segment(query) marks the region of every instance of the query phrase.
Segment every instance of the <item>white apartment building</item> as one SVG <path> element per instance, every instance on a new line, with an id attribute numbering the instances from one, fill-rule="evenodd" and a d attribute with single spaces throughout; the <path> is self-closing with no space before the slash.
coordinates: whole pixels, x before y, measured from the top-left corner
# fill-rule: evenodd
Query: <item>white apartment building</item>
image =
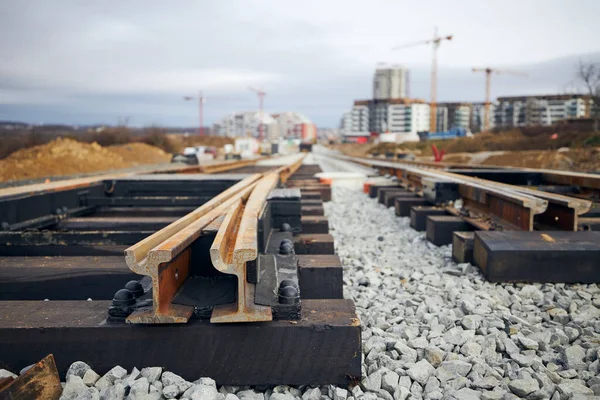
<path id="1" fill-rule="evenodd" d="M 301 138 L 303 130 L 303 126 L 313 125 L 311 120 L 301 113 L 293 112 L 285 112 L 274 114 L 262 113 L 262 118 L 260 111 L 252 111 L 250 112 L 240 112 L 229 114 L 213 125 L 213 132 L 219 136 L 238 137 L 259 137 L 261 126 L 264 138 L 270 140 L 276 140 L 280 138 Z"/>
<path id="2" fill-rule="evenodd" d="M 521 96 L 517 97 L 502 97 L 498 98 L 498 105 L 495 111 L 495 123 L 497 127 L 508 128 L 522 126 L 551 125 L 565 119 L 589 117 L 593 101 L 589 96 L 578 94 L 566 94 L 564 95 Z"/>
<path id="3" fill-rule="evenodd" d="M 374 75 L 373 84 L 373 99 L 378 100 L 406 98 L 408 95 L 408 91 L 409 71 L 405 68 L 398 66 L 390 66 L 392 67 L 381 68 L 377 68 Z"/>
<path id="4" fill-rule="evenodd" d="M 354 105 L 351 112 L 351 132 L 368 132 L 370 120 L 369 109 L 368 105 Z"/>
<path id="5" fill-rule="evenodd" d="M 428 104 L 418 103 L 413 103 L 409 104 L 389 104 L 387 107 L 387 119 L 386 124 L 389 132 L 404 135 L 411 134 L 409 135 L 415 136 L 418 132 L 429 131 L 430 123 L 430 107 Z"/>
<path id="6" fill-rule="evenodd" d="M 429 105 L 422 100 L 410 99 L 387 99 L 383 100 L 356 100 L 352 109 L 349 113 L 345 113 L 341 121 L 340 128 L 344 134 L 357 133 L 366 133 L 370 132 L 381 133 L 415 134 L 418 132 L 429 130 Z"/>
<path id="7" fill-rule="evenodd" d="M 467 130 L 470 128 L 472 104 L 466 103 L 438 103 L 436 110 L 437 114 L 436 129 L 437 132 L 444 132 L 454 128 L 459 128 Z"/>
<path id="8" fill-rule="evenodd" d="M 302 133 L 302 128 L 301 128 L 303 124 L 312 124 L 312 122 L 309 118 L 302 114 L 297 112 L 284 112 L 276 114 L 271 114 L 278 126 L 278 130 L 280 137 L 285 138 L 300 138 Z"/>
<path id="9" fill-rule="evenodd" d="M 471 106 L 470 127 L 471 131 L 475 133 L 483 131 L 485 126 L 484 122 L 485 118 L 485 103 L 472 103 Z M 498 104 L 492 103 L 490 106 L 490 110 L 488 115 L 489 125 L 490 129 L 493 129 L 495 125 L 495 115 Z"/>
<path id="10" fill-rule="evenodd" d="M 219 136 L 236 137 L 259 137 L 262 125 L 263 137 L 271 139 L 279 137 L 278 127 L 273 117 L 267 113 L 262 113 L 259 111 L 252 111 L 250 112 L 241 112 L 233 113 L 222 118 L 219 122 L 214 125 L 214 130 Z"/>
<path id="11" fill-rule="evenodd" d="M 341 119 L 340 122 L 340 131 L 342 135 L 352 132 L 352 111 L 348 111 L 343 114 Z"/>

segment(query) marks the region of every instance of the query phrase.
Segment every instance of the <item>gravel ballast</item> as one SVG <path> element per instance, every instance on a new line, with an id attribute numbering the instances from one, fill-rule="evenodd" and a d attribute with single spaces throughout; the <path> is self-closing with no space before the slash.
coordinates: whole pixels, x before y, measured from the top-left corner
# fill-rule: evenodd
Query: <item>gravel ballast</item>
<path id="1" fill-rule="evenodd" d="M 208 377 L 189 382 L 175 374 L 156 367 L 124 372 L 118 365 L 102 377 L 84 363 L 75 363 L 69 371 L 62 399 L 133 399 L 283 400 L 434 399 L 600 399 L 600 289 L 598 285 L 532 284 L 493 284 L 486 281 L 475 266 L 452 263 L 450 246 L 437 247 L 426 241 L 424 234 L 409 228 L 409 218 L 397 218 L 394 213 L 359 191 L 334 187 L 333 202 L 324 204 L 337 252 L 344 263 L 344 296 L 354 299 L 363 327 L 363 380 L 356 387 L 288 387 L 260 388 L 220 386 Z"/>

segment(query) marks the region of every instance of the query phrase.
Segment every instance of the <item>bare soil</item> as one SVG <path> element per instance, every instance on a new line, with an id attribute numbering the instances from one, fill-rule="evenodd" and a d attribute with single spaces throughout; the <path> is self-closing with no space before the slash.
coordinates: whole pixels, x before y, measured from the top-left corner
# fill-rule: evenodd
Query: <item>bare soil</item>
<path id="1" fill-rule="evenodd" d="M 96 143 L 83 143 L 67 138 L 58 138 L 49 143 L 16 151 L 0 161 L 0 182 L 84 173 L 132 167 L 137 165 L 169 162 L 171 156 L 160 149 L 143 143 L 136 143 L 114 146 L 103 147 Z"/>

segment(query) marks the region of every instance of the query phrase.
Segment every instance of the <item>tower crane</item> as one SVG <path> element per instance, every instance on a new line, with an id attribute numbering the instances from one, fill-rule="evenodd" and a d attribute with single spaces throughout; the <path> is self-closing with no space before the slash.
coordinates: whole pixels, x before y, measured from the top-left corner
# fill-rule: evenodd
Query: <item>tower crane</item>
<path id="1" fill-rule="evenodd" d="M 256 93 L 259 99 L 259 110 L 260 114 L 259 129 L 259 140 L 261 140 L 262 142 L 263 136 L 263 107 L 264 97 L 267 93 L 261 88 L 262 89 L 257 89 L 253 87 L 248 87 L 248 89 Z"/>
<path id="2" fill-rule="evenodd" d="M 486 72 L 486 79 L 484 111 L 484 116 L 483 131 L 489 131 L 490 127 L 490 121 L 491 91 L 491 77 L 492 73 L 499 74 L 508 74 L 520 76 L 528 76 L 528 74 L 519 71 L 515 71 L 503 69 L 498 69 L 488 67 L 484 68 L 472 68 L 473 72 Z"/>
<path id="3" fill-rule="evenodd" d="M 436 100 L 437 96 L 437 52 L 441 42 L 445 40 L 449 41 L 453 39 L 453 35 L 441 36 L 438 35 L 437 26 L 434 31 L 434 35 L 432 39 L 410 43 L 394 47 L 392 50 L 396 50 L 416 46 L 427 44 L 432 44 L 433 57 L 432 57 L 431 80 L 430 116 L 430 131 L 436 131 L 436 126 L 437 115 L 436 112 L 437 104 Z"/>
<path id="4" fill-rule="evenodd" d="M 223 100 L 234 101 L 240 99 L 236 99 L 224 97 L 214 97 L 212 96 L 207 98 L 204 96 L 202 91 L 198 91 L 198 96 L 183 96 L 183 99 L 186 101 L 198 100 L 199 104 L 199 135 L 204 135 L 204 127 L 203 123 L 204 115 L 203 117 L 204 108 L 204 104 L 207 100 Z"/>

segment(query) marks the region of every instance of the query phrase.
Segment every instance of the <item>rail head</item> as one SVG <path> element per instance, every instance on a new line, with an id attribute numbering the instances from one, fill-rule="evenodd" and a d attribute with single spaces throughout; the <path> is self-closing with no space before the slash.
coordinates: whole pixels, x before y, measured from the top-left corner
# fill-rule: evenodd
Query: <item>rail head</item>
<path id="1" fill-rule="evenodd" d="M 172 298 L 187 278 L 190 270 L 191 250 L 190 246 L 201 234 L 203 229 L 219 218 L 225 217 L 221 224 L 214 242 L 209 251 L 211 260 L 218 271 L 238 275 L 238 300 L 242 303 L 224 306 L 217 311 L 213 322 L 235 322 L 264 321 L 272 319 L 270 307 L 262 308 L 253 303 L 254 286 L 246 283 L 246 262 L 256 260 L 258 255 L 257 240 L 257 231 L 258 217 L 271 190 L 276 187 L 279 181 L 285 179 L 299 168 L 304 156 L 291 163 L 262 174 L 254 174 L 244 179 L 189 214 L 145 239 L 130 247 L 125 252 L 126 261 L 131 271 L 152 277 L 153 289 L 153 301 L 152 310 L 137 310 L 126 321 L 134 323 L 176 323 L 187 322 L 193 310 L 192 306 L 182 306 L 171 303 Z"/>
<path id="2" fill-rule="evenodd" d="M 246 263 L 258 259 L 257 227 L 259 214 L 265 205 L 268 195 L 281 179 L 278 172 L 268 174 L 259 181 L 249 197 L 246 203 L 240 201 L 230 208 L 210 249 L 211 260 L 216 269 L 223 273 L 236 275 L 238 285 L 237 304 L 228 304 L 214 307 L 211 317 L 211 322 L 216 323 L 272 321 L 272 312 L 270 307 L 254 304 L 254 297 L 255 285 L 248 282 L 247 275 Z"/>

